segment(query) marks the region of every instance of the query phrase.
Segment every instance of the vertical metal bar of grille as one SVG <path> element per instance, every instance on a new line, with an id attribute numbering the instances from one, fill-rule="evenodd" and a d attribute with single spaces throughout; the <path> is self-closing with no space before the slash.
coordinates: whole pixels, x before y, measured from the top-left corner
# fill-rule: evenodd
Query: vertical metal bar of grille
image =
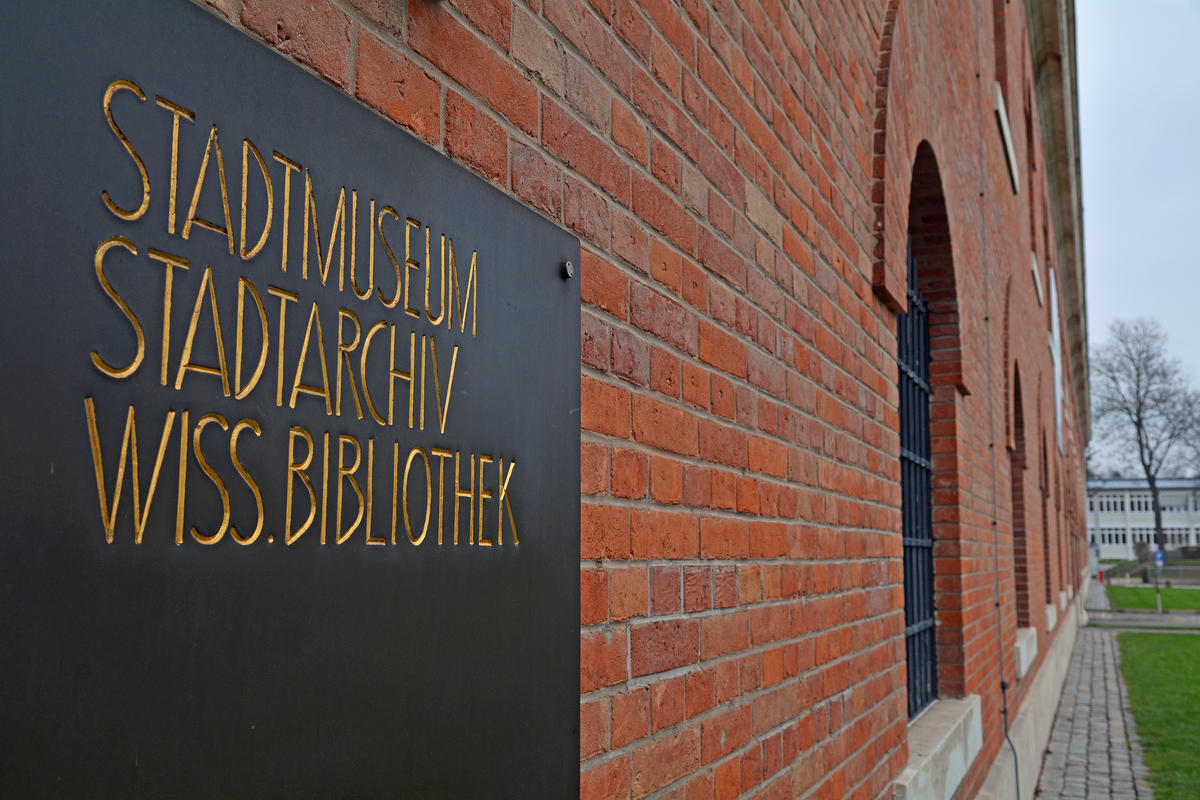
<path id="1" fill-rule="evenodd" d="M 902 502 L 902 520 L 907 670 L 908 676 L 908 715 L 913 717 L 937 697 L 936 648 L 934 617 L 931 439 L 930 432 L 930 350 L 927 306 L 918 289 L 918 267 L 909 244 L 908 253 L 908 312 L 899 316 L 897 320 Z"/>

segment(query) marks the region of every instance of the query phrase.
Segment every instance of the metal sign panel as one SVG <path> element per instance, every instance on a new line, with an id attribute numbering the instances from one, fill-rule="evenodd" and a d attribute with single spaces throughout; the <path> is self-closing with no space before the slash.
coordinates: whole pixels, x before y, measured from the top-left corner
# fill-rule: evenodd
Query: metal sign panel
<path id="1" fill-rule="evenodd" d="M 560 266 L 579 257 L 578 241 L 338 91 L 192 4 L 139 1 L 7 4 L 0 10 L 3 172 L 2 401 L 3 501 L 0 505 L 0 795 L 65 797 L 547 797 L 578 795 L 579 286 Z"/>

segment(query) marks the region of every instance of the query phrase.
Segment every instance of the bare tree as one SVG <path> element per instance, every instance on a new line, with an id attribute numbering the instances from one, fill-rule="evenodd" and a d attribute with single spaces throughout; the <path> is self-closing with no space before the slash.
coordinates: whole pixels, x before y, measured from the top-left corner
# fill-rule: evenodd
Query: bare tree
<path id="1" fill-rule="evenodd" d="M 1137 462 L 1149 485 L 1153 504 L 1156 548 L 1162 551 L 1164 542 L 1157 478 L 1164 467 L 1175 468 L 1182 466 L 1187 445 L 1195 439 L 1200 428 L 1200 397 L 1188 384 L 1177 361 L 1166 356 L 1166 336 L 1156 321 L 1138 318 L 1131 322 L 1117 320 L 1110 325 L 1108 341 L 1093 354 L 1091 360 L 1093 398 L 1092 406 L 1097 432 L 1111 450 Z"/>

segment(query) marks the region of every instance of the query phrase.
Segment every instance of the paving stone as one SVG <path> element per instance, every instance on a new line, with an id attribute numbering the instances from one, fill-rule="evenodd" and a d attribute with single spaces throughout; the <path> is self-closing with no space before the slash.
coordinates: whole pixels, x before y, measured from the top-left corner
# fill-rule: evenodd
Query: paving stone
<path id="1" fill-rule="evenodd" d="M 1095 628 L 1081 628 L 1075 645 L 1042 768 L 1037 797 L 1046 799 L 1087 800 L 1098 798 L 1125 800 L 1151 800 L 1154 796 L 1128 701 L 1128 692 L 1118 667 L 1118 652 L 1113 632 Z M 1088 595 L 1088 608 L 1107 608 L 1107 597 L 1101 589 Z"/>

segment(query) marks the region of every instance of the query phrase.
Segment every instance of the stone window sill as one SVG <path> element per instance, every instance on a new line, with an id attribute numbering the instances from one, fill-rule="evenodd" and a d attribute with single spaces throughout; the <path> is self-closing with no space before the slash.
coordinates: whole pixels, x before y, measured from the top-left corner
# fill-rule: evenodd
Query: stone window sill
<path id="1" fill-rule="evenodd" d="M 981 705 L 979 695 L 971 695 L 962 699 L 938 699 L 908 727 L 909 762 L 893 785 L 893 800 L 948 800 L 953 796 L 982 747 Z"/>

